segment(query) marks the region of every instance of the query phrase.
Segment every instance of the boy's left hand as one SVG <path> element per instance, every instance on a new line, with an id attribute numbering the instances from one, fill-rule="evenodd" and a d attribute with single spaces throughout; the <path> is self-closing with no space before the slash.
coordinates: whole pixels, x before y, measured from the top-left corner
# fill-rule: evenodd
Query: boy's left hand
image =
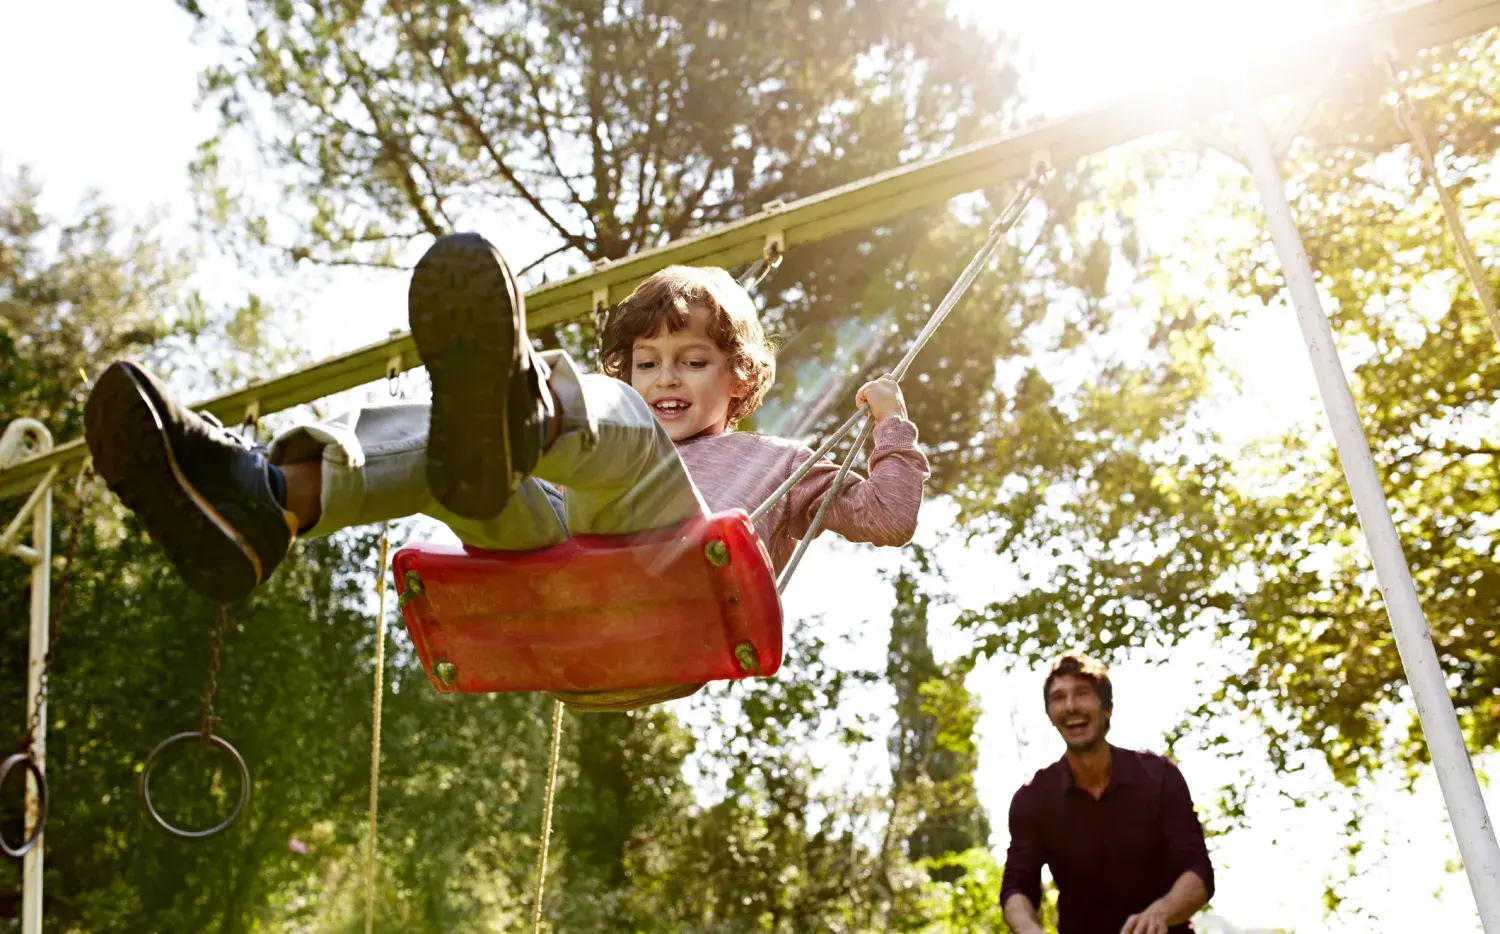
<path id="1" fill-rule="evenodd" d="M 903 418 L 908 417 L 903 395 L 898 383 L 891 376 L 887 375 L 864 385 L 856 395 L 856 405 L 867 406 L 875 422 L 878 423 L 892 416 Z"/>

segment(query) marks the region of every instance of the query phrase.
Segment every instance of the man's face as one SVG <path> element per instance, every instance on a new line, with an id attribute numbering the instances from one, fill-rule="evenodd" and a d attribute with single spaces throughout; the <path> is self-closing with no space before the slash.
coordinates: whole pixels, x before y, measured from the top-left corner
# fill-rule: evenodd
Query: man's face
<path id="1" fill-rule="evenodd" d="M 1064 740 L 1070 750 L 1081 752 L 1092 750 L 1104 742 L 1109 713 L 1103 709 L 1100 698 L 1092 682 L 1078 675 L 1064 674 L 1053 679 L 1047 694 L 1047 712 L 1052 723 Z"/>

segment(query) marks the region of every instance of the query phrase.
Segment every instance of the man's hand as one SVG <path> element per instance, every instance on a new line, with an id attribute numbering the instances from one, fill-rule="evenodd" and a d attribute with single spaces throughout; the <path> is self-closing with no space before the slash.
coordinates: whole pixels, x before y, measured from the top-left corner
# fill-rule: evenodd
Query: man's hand
<path id="1" fill-rule="evenodd" d="M 907 412 L 903 395 L 899 386 L 891 376 L 887 375 L 864 385 L 856 395 L 856 405 L 867 406 L 876 424 L 892 416 L 907 418 Z"/>
<path id="2" fill-rule="evenodd" d="M 1168 930 L 1168 913 L 1158 903 L 1154 903 L 1145 910 L 1128 918 L 1121 930 L 1120 934 L 1165 934 Z"/>
<path id="3" fill-rule="evenodd" d="M 1003 917 L 1013 934 L 1045 934 L 1039 922 L 1039 916 L 1036 908 L 1024 894 L 1012 893 L 1003 905 Z"/>
<path id="4" fill-rule="evenodd" d="M 1129 917 L 1121 930 L 1121 934 L 1165 934 L 1171 925 L 1185 923 L 1209 900 L 1207 886 L 1195 871 L 1189 870 L 1181 874 L 1167 894 L 1158 899 L 1141 912 Z"/>

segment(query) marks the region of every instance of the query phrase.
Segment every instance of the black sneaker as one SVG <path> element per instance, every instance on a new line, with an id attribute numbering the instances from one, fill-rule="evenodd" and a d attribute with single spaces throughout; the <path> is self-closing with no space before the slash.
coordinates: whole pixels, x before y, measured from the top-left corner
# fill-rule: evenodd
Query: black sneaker
<path id="1" fill-rule="evenodd" d="M 552 404 L 527 337 L 523 296 L 499 251 L 480 235 L 470 233 L 441 236 L 417 264 L 409 288 L 409 325 L 420 356 L 430 375 L 433 395 L 427 454 L 428 489 L 443 506 L 459 516 L 482 520 L 500 514 L 521 477 L 530 473 L 538 460 Z"/>
<path id="2" fill-rule="evenodd" d="M 122 361 L 110 365 L 97 380 L 85 406 L 86 440 L 98 474 L 151 533 L 190 587 L 214 601 L 229 602 L 246 597 L 283 559 L 298 529 L 295 515 L 284 509 L 273 490 L 272 468 L 265 455 L 212 419 L 184 408 L 156 378 L 134 364 Z"/>

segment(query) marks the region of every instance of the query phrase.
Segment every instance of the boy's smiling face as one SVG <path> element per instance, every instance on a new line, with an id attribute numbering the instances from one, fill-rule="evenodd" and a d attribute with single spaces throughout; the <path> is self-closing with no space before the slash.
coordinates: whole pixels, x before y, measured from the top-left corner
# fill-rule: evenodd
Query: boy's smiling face
<path id="1" fill-rule="evenodd" d="M 700 434 L 719 434 L 725 430 L 731 403 L 742 392 L 727 356 L 708 333 L 709 310 L 694 305 L 690 310 L 689 326 L 674 333 L 664 327 L 654 336 L 636 339 L 632 345 L 630 383 L 645 400 L 675 443 Z"/>

